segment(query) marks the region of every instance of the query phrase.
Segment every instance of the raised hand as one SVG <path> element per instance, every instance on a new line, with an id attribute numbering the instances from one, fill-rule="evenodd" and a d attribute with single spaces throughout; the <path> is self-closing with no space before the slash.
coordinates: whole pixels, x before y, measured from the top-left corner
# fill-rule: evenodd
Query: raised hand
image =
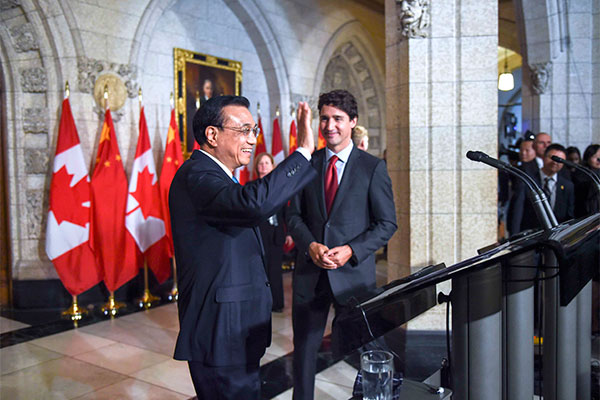
<path id="1" fill-rule="evenodd" d="M 299 147 L 307 148 L 311 153 L 314 151 L 315 147 L 313 131 L 311 127 L 311 116 L 312 112 L 309 106 L 306 102 L 299 102 L 297 112 L 298 142 Z"/>

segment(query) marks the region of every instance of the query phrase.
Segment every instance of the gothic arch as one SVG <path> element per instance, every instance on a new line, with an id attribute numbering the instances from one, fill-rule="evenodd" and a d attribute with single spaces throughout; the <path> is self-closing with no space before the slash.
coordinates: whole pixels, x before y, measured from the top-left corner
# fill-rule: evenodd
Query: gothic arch
<path id="1" fill-rule="evenodd" d="M 315 99 L 321 92 L 339 88 L 344 88 L 349 90 L 356 96 L 359 110 L 359 124 L 364 126 L 369 130 L 370 142 L 370 151 L 378 156 L 386 148 L 385 131 L 384 76 L 383 69 L 371 46 L 367 45 L 369 41 L 368 36 L 358 21 L 350 21 L 342 26 L 334 33 L 324 49 L 319 60 L 313 92 Z"/>

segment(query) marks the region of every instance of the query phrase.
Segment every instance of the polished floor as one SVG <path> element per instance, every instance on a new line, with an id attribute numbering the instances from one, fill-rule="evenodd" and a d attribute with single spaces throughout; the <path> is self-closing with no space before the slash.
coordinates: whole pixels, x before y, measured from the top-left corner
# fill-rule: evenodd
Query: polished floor
<path id="1" fill-rule="evenodd" d="M 178 329 L 177 309 L 175 304 L 166 304 L 149 310 L 137 312 L 113 319 L 103 320 L 73 329 L 64 329 L 65 321 L 55 324 L 46 324 L 46 329 L 36 329 L 16 320 L 0 317 L 0 326 L 4 345 L 0 351 L 1 376 L 0 381 L 0 399 L 191 399 L 195 394 L 186 363 L 173 360 L 172 356 Z M 291 399 L 291 380 L 288 372 L 291 368 L 292 339 L 290 285 L 290 274 L 285 274 L 286 298 L 286 307 L 283 313 L 273 313 L 273 341 L 261 361 L 264 398 Z M 319 362 L 321 370 L 316 379 L 316 399 L 350 399 L 356 370 L 344 361 L 335 362 L 323 355 Z M 53 329 L 63 332 L 46 335 Z"/>

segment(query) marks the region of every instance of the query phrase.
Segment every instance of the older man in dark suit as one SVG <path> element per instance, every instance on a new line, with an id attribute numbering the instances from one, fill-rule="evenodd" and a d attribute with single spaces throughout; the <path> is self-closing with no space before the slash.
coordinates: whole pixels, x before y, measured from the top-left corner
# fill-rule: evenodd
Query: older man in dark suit
<path id="1" fill-rule="evenodd" d="M 346 90 L 337 90 L 319 96 L 320 129 L 327 143 L 327 147 L 314 153 L 311 163 L 319 174 L 293 201 L 287 212 L 288 227 L 299 250 L 293 281 L 293 299 L 292 314 L 294 337 L 294 399 L 312 399 L 314 395 L 314 383 L 317 353 L 322 340 L 330 305 L 334 305 L 336 313 L 344 307 L 350 297 L 375 286 L 375 252 L 388 241 L 397 228 L 391 183 L 384 161 L 356 148 L 352 143 L 351 133 L 358 119 L 356 99 Z"/>
<path id="2" fill-rule="evenodd" d="M 309 161 L 315 144 L 310 127 L 310 111 L 305 103 L 300 103 L 298 139 L 301 146 L 266 177 L 241 186 L 235 181 L 233 170 L 249 163 L 257 133 L 257 127 L 248 109 L 248 99 L 236 96 L 213 97 L 194 115 L 193 125 L 195 138 L 202 148 L 179 168 L 170 188 L 169 202 L 178 272 L 180 330 L 173 358 L 188 361 L 193 383 L 199 399 L 260 399 L 259 361 L 271 339 L 271 293 L 265 271 L 263 246 L 257 226 L 279 209 L 317 175 Z"/>
<path id="3" fill-rule="evenodd" d="M 539 186 L 546 194 L 558 222 L 560 223 L 568 220 L 574 218 L 574 204 L 575 200 L 573 183 L 560 174 L 563 164 L 553 161 L 551 157 L 554 155 L 564 159 L 566 156 L 566 150 L 561 144 L 552 144 L 546 147 L 543 159 L 543 164 L 541 168 L 530 168 L 523 170 L 534 179 Z M 534 208 L 527 196 L 527 188 L 520 180 L 516 185 L 510 202 L 507 222 L 509 233 L 513 235 L 524 230 L 529 229 L 541 228 L 541 225 L 537 218 Z"/>

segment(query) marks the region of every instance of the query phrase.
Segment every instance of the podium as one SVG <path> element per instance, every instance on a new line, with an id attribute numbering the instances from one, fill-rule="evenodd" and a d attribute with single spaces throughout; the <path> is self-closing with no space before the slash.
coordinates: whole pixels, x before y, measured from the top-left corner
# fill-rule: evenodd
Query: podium
<path id="1" fill-rule="evenodd" d="M 338 355 L 348 354 L 424 312 L 436 304 L 435 284 L 452 279 L 452 331 L 451 388 L 456 398 L 468 400 L 532 398 L 534 393 L 534 285 L 543 286 L 543 369 L 544 399 L 559 399 L 590 398 L 591 318 L 591 279 L 595 269 L 600 267 L 600 213 L 578 220 L 572 220 L 548 230 L 525 232 L 508 241 L 491 245 L 476 256 L 450 266 L 440 265 L 426 267 L 417 273 L 390 283 L 374 292 L 362 294 L 349 309 L 334 320 L 332 332 L 332 349 Z"/>

